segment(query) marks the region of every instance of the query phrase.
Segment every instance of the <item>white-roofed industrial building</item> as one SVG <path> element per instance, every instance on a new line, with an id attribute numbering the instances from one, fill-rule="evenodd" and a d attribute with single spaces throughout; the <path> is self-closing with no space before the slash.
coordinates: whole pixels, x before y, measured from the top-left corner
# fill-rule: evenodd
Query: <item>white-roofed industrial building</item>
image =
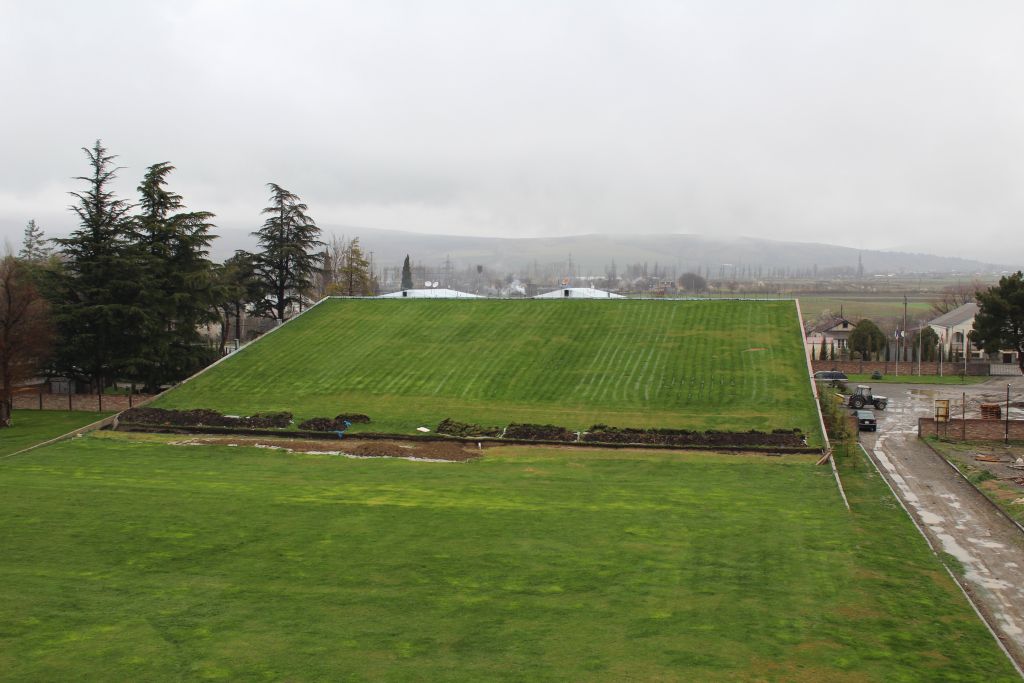
<path id="1" fill-rule="evenodd" d="M 428 299 L 477 298 L 485 298 L 478 295 L 445 288 L 424 288 L 420 289 L 408 289 L 381 295 L 375 298 L 387 298 L 391 299 L 410 298 Z"/>
<path id="2" fill-rule="evenodd" d="M 626 297 L 606 291 L 588 287 L 584 288 L 578 287 L 565 287 L 538 295 L 533 298 L 540 299 L 563 299 L 567 298 L 586 299 L 621 299 Z"/>

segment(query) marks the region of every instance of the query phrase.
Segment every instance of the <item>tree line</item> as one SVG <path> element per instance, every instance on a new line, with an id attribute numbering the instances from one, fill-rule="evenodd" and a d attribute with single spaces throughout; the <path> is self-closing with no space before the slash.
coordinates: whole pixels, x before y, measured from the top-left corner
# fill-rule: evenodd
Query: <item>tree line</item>
<path id="1" fill-rule="evenodd" d="M 322 233 L 299 196 L 275 183 L 268 183 L 269 203 L 262 211 L 263 223 L 254 233 L 259 249 L 239 252 L 219 264 L 208 256 L 215 229 L 213 212 L 189 209 L 183 197 L 168 187 L 174 165 L 162 161 L 146 168 L 133 201 L 116 195 L 112 186 L 121 169 L 115 166 L 116 157 L 99 142 L 84 150 L 88 163 L 88 174 L 75 178 L 82 186 L 71 194 L 78 227 L 65 238 L 48 239 L 33 219 L 28 222 L 20 252 L 0 259 L 0 425 L 9 423 L 13 387 L 36 375 L 59 376 L 86 381 L 98 392 L 115 380 L 131 381 L 150 391 L 185 378 L 221 355 L 232 332 L 239 337 L 241 320 L 246 316 L 265 317 L 280 324 L 325 294 L 366 295 L 375 293 L 376 285 L 358 239 L 322 241 Z M 204 327 L 218 322 L 221 328 L 219 344 L 213 345 L 201 334 Z"/>

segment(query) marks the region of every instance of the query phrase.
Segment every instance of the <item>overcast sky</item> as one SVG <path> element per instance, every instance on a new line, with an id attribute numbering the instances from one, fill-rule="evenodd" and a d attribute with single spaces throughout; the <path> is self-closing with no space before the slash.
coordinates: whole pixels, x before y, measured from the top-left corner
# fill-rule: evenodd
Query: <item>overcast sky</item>
<path id="1" fill-rule="evenodd" d="M 301 195 L 319 223 L 459 234 L 514 236 L 678 232 L 830 242 L 865 248 L 905 247 L 1020 265 L 1024 258 L 1024 2 L 655 1 L 277 2 L 60 2 L 0 0 L 0 137 L 0 235 L 17 244 L 26 220 L 34 217 L 51 236 L 73 228 L 67 193 L 87 170 L 81 149 L 99 137 L 124 167 L 120 189 L 130 195 L 147 165 L 168 159 L 178 168 L 171 182 L 192 208 L 214 211 L 225 228 L 255 229 L 270 180 Z"/>

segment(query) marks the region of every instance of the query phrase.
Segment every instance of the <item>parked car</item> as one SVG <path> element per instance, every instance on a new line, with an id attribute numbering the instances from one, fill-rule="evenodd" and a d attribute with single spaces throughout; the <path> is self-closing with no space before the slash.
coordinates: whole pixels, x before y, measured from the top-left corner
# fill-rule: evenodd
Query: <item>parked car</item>
<path id="1" fill-rule="evenodd" d="M 877 421 L 873 412 L 869 410 L 857 410 L 855 413 L 858 424 L 859 431 L 869 431 L 873 432 L 877 431 Z"/>
<path id="2" fill-rule="evenodd" d="M 817 382 L 830 382 L 835 383 L 848 381 L 848 376 L 843 372 L 831 370 L 833 371 L 819 371 L 814 373 L 814 380 Z"/>

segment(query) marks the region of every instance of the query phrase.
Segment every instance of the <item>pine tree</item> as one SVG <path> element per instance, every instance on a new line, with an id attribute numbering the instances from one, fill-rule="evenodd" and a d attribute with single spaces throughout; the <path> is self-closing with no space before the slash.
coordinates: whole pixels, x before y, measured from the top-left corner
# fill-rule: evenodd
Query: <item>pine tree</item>
<path id="1" fill-rule="evenodd" d="M 257 304 L 255 311 L 258 315 L 270 316 L 279 321 L 286 320 L 293 304 L 301 305 L 304 295 L 310 288 L 321 264 L 323 254 L 316 250 L 325 243 L 319 241 L 320 230 L 313 219 L 306 214 L 308 208 L 298 196 L 273 183 L 268 183 L 271 193 L 271 204 L 261 212 L 268 216 L 262 228 L 253 234 L 258 237 L 261 250 L 256 254 L 255 264 L 258 275 L 268 291 L 267 299 Z"/>
<path id="2" fill-rule="evenodd" d="M 834 341 L 830 342 L 829 356 L 829 360 L 834 361 L 836 360 L 836 356 L 835 345 Z"/>
<path id="3" fill-rule="evenodd" d="M 49 240 L 45 239 L 43 230 L 39 227 L 34 219 L 30 219 L 27 224 L 24 232 L 23 245 L 18 255 L 20 259 L 31 262 L 41 262 L 47 260 L 52 255 L 53 251 L 52 247 L 47 244 Z"/>
<path id="4" fill-rule="evenodd" d="M 407 254 L 402 265 L 401 286 L 402 290 L 414 289 L 413 281 L 409 254 L 408 256 Z"/>
<path id="5" fill-rule="evenodd" d="M 151 324 L 144 296 L 148 259 L 138 246 L 137 237 L 129 213 L 133 205 L 116 197 L 111 187 L 118 169 L 112 166 L 114 158 L 98 140 L 92 148 L 83 148 L 91 167 L 91 175 L 75 178 L 86 183 L 84 191 L 69 193 L 77 200 L 71 208 L 79 218 L 80 227 L 67 238 L 53 240 L 60 246 L 64 265 L 50 288 L 58 339 L 55 363 L 57 369 L 73 377 L 89 377 L 97 391 L 101 391 L 106 382 L 122 374 L 135 372 L 144 361 L 143 332 Z"/>
<path id="6" fill-rule="evenodd" d="M 998 284 L 977 293 L 977 301 L 980 307 L 979 314 L 975 317 L 974 332 L 970 338 L 986 352 L 992 353 L 1008 349 L 1016 351 L 1019 366 L 1024 372 L 1024 272 L 1018 272 L 1001 277 Z"/>
<path id="7" fill-rule="evenodd" d="M 827 360 L 827 349 L 823 339 L 821 346 L 819 349 L 818 360 L 823 361 Z"/>
<path id="8" fill-rule="evenodd" d="M 210 233 L 212 212 L 184 212 L 183 197 L 166 189 L 167 177 L 174 168 L 169 162 L 162 162 L 149 167 L 139 187 L 141 213 L 136 220 L 140 242 L 149 259 L 146 293 L 153 326 L 146 332 L 146 363 L 140 374 L 151 390 L 161 384 L 182 379 L 212 360 L 199 332 L 199 327 L 216 319 L 213 313 L 214 299 L 212 264 L 207 257 L 209 246 L 214 237 Z"/>
<path id="9" fill-rule="evenodd" d="M 231 334 L 234 339 L 242 339 L 241 321 L 246 309 L 252 305 L 265 299 L 266 291 L 256 271 L 254 254 L 239 250 L 222 264 L 215 266 L 214 271 L 216 309 L 221 325 L 220 353 L 223 354 L 227 340 Z"/>

